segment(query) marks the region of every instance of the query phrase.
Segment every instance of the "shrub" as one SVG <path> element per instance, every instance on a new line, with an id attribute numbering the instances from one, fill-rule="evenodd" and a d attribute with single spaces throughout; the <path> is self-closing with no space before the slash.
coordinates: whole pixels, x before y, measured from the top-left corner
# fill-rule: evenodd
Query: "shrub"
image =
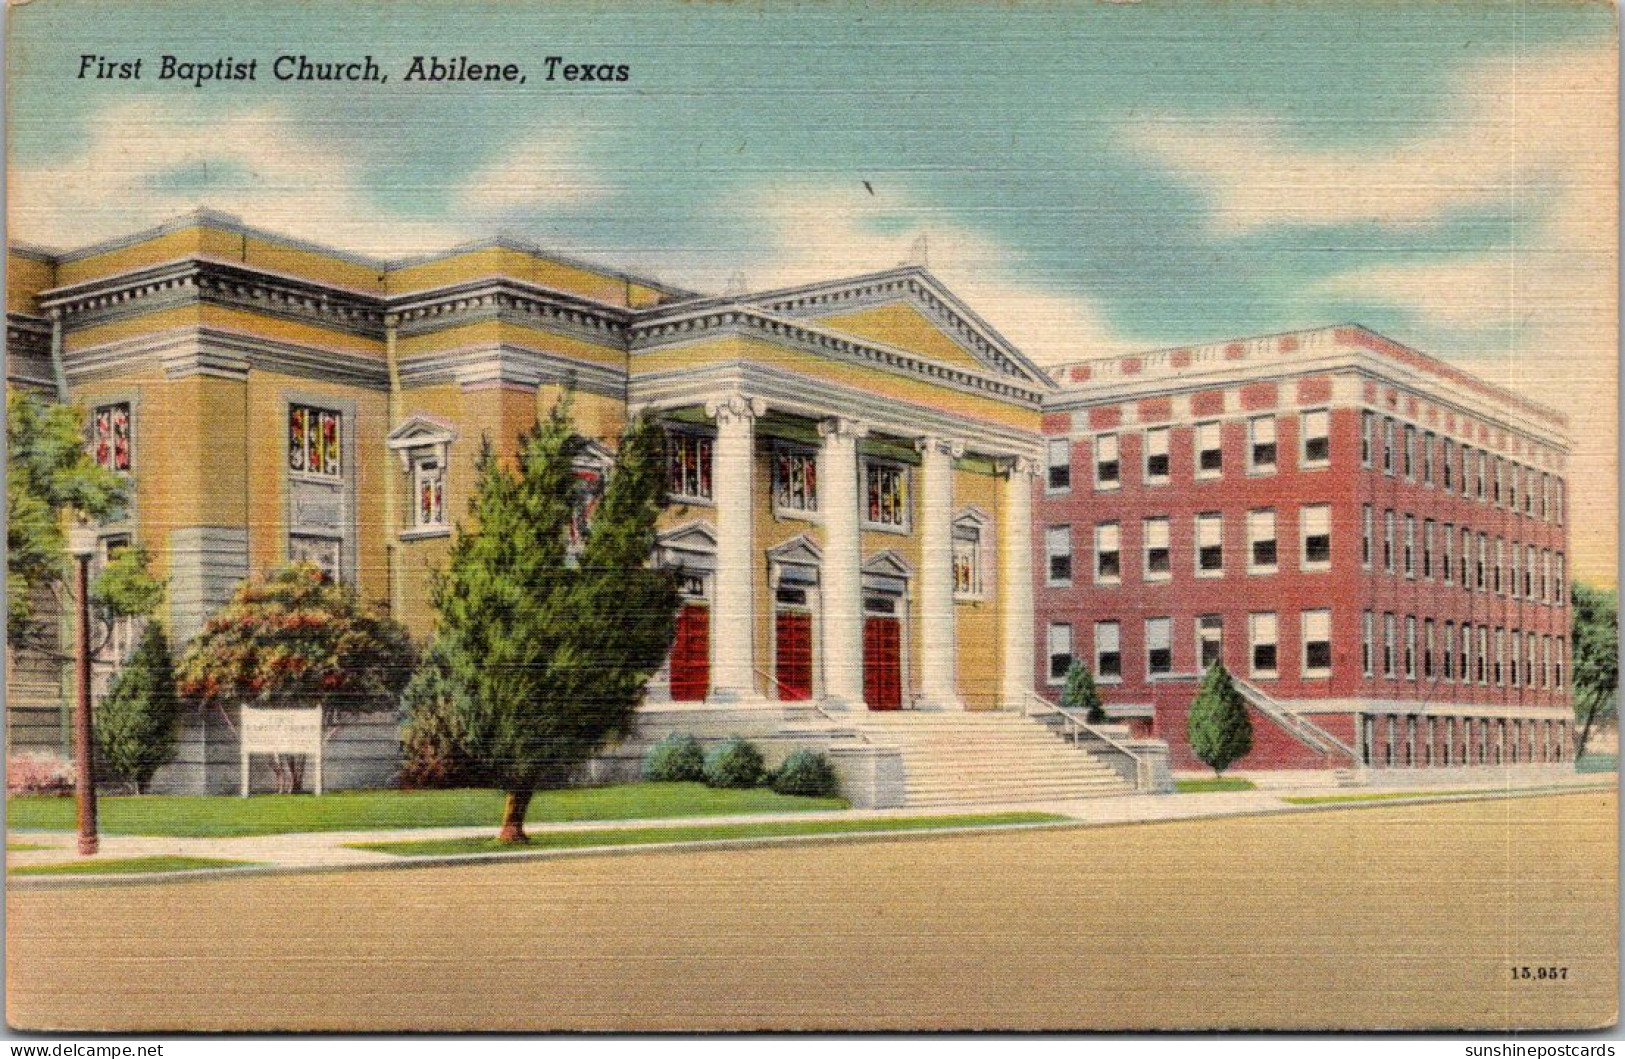
<path id="1" fill-rule="evenodd" d="M 1061 705 L 1066 708 L 1084 712 L 1086 723 L 1098 724 L 1107 722 L 1107 716 L 1103 708 L 1099 692 L 1090 670 L 1081 661 L 1074 661 L 1067 672 L 1066 681 L 1061 697 Z"/>
<path id="2" fill-rule="evenodd" d="M 734 737 L 714 747 L 705 755 L 704 764 L 705 782 L 711 787 L 722 788 L 747 789 L 758 785 L 764 780 L 764 763 L 761 755 L 752 744 L 741 738 Z"/>
<path id="3" fill-rule="evenodd" d="M 399 783 L 403 789 L 433 789 L 477 786 L 481 783 L 479 771 L 464 745 L 464 732 L 454 699 L 466 693 L 455 674 L 444 642 L 437 638 L 430 645 L 403 693 L 401 703 L 405 718 L 402 734 L 403 760 Z"/>
<path id="4" fill-rule="evenodd" d="M 173 665 L 162 626 L 156 620 L 148 623 L 134 653 L 118 672 L 109 691 L 94 714 L 99 769 L 133 784 L 137 794 L 145 793 L 155 772 L 174 757 L 177 741 L 176 729 L 179 709 Z"/>
<path id="5" fill-rule="evenodd" d="M 772 777 L 770 785 L 774 791 L 781 794 L 820 797 L 832 797 L 839 794 L 839 781 L 828 759 L 823 753 L 808 749 L 799 749 L 790 754 Z"/>
<path id="6" fill-rule="evenodd" d="M 1252 728 L 1246 705 L 1224 666 L 1216 662 L 1207 672 L 1187 715 L 1187 738 L 1195 756 L 1214 769 L 1216 775 L 1221 775 L 1229 765 L 1246 756 L 1252 748 Z"/>
<path id="7" fill-rule="evenodd" d="M 8 758 L 6 767 L 7 791 L 8 795 L 51 795 L 66 796 L 73 793 L 75 785 L 75 770 L 70 762 L 53 756 L 22 754 Z"/>
<path id="8" fill-rule="evenodd" d="M 686 733 L 670 733 L 649 751 L 643 764 L 643 775 L 646 780 L 658 782 L 704 782 L 706 778 L 706 765 L 704 749 L 696 738 Z"/>

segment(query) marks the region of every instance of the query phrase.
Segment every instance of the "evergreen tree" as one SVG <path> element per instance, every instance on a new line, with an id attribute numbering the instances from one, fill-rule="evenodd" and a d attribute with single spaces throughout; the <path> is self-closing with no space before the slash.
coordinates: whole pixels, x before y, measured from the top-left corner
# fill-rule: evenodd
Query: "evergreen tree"
<path id="1" fill-rule="evenodd" d="M 1187 738 L 1194 754 L 1220 776 L 1229 765 L 1245 756 L 1252 748 L 1252 728 L 1246 705 L 1222 663 L 1215 663 L 1207 672 L 1188 713 Z"/>
<path id="2" fill-rule="evenodd" d="M 468 752 L 461 719 L 463 710 L 454 699 L 468 692 L 455 677 L 445 641 L 437 636 L 429 645 L 421 662 L 402 694 L 403 730 L 402 734 L 403 760 L 401 786 L 411 789 L 464 787 L 480 785 L 478 770 Z"/>
<path id="3" fill-rule="evenodd" d="M 436 578 L 432 592 L 449 676 L 462 690 L 450 697 L 466 751 L 485 778 L 507 794 L 500 841 L 524 842 L 524 815 L 535 790 L 563 787 L 608 740 L 626 731 L 645 684 L 662 663 L 674 633 L 677 598 L 674 573 L 649 567 L 655 544 L 655 522 L 665 497 L 663 433 L 649 424 L 636 423 L 623 440 L 603 494 L 590 516 L 579 558 L 569 555 L 570 526 L 576 509 L 587 501 L 573 463 L 583 444 L 571 431 L 567 401 L 561 401 L 547 419 L 521 437 L 515 468 L 503 467 L 485 441 L 470 509 L 473 528 L 457 535 L 446 569 Z"/>
<path id="4" fill-rule="evenodd" d="M 98 760 L 112 774 L 133 784 L 138 794 L 145 793 L 152 776 L 175 755 L 179 703 L 174 666 L 163 628 L 156 620 L 148 623 L 133 654 L 118 672 L 109 691 L 94 715 Z"/>
<path id="5" fill-rule="evenodd" d="M 1060 701 L 1061 705 L 1067 709 L 1085 711 L 1085 720 L 1091 724 L 1104 723 L 1107 719 L 1098 689 L 1091 672 L 1081 661 L 1074 660 L 1068 670 Z"/>

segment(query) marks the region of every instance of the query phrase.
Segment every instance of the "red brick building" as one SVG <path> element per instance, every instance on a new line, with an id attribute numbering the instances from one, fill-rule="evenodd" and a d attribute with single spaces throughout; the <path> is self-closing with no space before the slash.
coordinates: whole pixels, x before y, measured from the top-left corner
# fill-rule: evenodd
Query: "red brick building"
<path id="1" fill-rule="evenodd" d="M 1174 768 L 1200 768 L 1185 739 L 1186 715 L 1204 667 L 1221 658 L 1249 700 L 1255 748 L 1236 768 L 1435 767 L 1557 761 L 1568 757 L 1570 719 L 1565 497 L 1567 417 L 1359 327 L 1348 326 L 1082 362 L 1054 369 L 1060 391 L 1045 398 L 1048 460 L 1035 495 L 1037 687 L 1054 700 L 1074 657 L 1092 667 L 1113 718 L 1169 743 Z"/>

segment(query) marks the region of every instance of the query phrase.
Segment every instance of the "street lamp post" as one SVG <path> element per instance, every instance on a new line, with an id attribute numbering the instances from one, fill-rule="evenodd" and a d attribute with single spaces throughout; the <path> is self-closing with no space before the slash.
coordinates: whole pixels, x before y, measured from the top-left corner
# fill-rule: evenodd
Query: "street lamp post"
<path id="1" fill-rule="evenodd" d="M 90 565 L 97 548 L 97 535 L 94 527 L 80 525 L 69 529 L 68 549 L 77 564 L 76 694 L 77 698 L 75 744 L 77 768 L 76 795 L 79 833 L 78 852 L 85 856 L 96 854 L 99 847 L 93 761 L 93 726 L 92 715 L 89 588 Z"/>

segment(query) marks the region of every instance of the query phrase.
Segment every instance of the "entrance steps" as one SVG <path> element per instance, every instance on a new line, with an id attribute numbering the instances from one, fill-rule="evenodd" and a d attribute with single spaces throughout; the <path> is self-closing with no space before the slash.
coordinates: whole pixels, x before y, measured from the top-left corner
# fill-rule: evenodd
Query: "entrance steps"
<path id="1" fill-rule="evenodd" d="M 853 724 L 869 742 L 899 747 L 904 758 L 905 806 L 916 807 L 1058 801 L 1135 793 L 1132 785 L 1087 751 L 1057 737 L 1048 727 L 1013 712 L 900 711 L 866 713 Z"/>

